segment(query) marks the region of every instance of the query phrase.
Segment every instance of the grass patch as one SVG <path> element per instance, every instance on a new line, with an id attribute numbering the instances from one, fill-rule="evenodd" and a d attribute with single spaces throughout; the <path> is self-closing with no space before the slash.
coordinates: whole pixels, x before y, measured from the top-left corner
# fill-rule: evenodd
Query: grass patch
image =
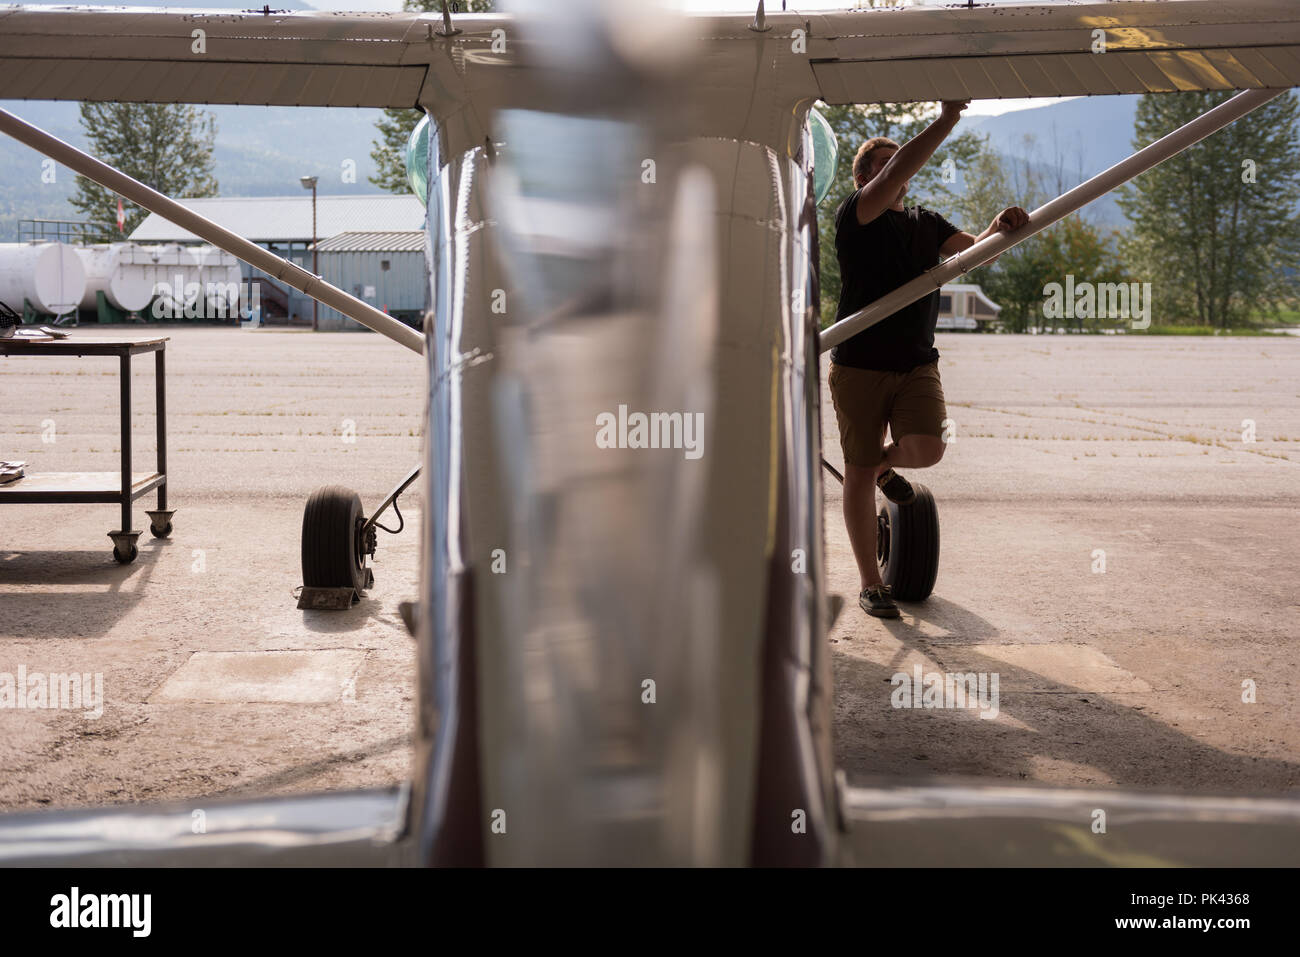
<path id="1" fill-rule="evenodd" d="M 1251 319 L 1252 324 L 1261 325 L 1293 325 L 1300 324 L 1300 307 L 1279 309 L 1276 313 L 1263 313 L 1254 315 Z"/>
<path id="2" fill-rule="evenodd" d="M 1226 336 L 1241 337 L 1286 336 L 1286 332 L 1281 332 L 1250 327 L 1238 327 L 1227 329 L 1221 329 L 1205 326 L 1153 325 L 1147 329 L 1137 330 L 1128 330 L 1128 335 L 1180 336 Z"/>

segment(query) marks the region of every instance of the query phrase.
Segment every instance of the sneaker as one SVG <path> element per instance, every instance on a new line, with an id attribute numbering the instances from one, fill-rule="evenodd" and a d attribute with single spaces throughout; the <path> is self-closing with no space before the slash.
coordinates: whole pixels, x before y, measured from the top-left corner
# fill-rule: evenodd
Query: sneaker
<path id="1" fill-rule="evenodd" d="M 868 587 L 861 592 L 859 600 L 860 605 L 869 615 L 880 618 L 899 618 L 901 613 L 899 608 L 893 599 L 888 586 L 882 584 Z"/>
<path id="2" fill-rule="evenodd" d="M 898 505 L 908 505 L 915 501 L 916 494 L 911 484 L 891 468 L 880 475 L 877 480 L 877 486 L 888 499 Z"/>

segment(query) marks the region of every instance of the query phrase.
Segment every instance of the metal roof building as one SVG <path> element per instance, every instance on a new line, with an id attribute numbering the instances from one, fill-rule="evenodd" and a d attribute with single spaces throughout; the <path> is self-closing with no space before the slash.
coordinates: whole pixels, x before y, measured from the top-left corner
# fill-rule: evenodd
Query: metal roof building
<path id="1" fill-rule="evenodd" d="M 384 293 L 405 304 L 414 298 L 414 282 L 408 272 L 415 267 L 405 259 L 416 236 L 420 239 L 414 251 L 419 253 L 420 288 L 425 284 L 423 252 L 424 205 L 413 194 L 316 196 L 316 240 L 328 240 L 342 235 L 370 237 L 364 242 L 381 245 L 393 241 L 375 238 L 401 236 L 401 247 L 365 251 L 401 254 L 401 296 L 396 289 Z M 176 200 L 183 206 L 312 272 L 312 196 L 308 191 L 288 196 L 195 198 Z M 259 281 L 267 321 L 310 322 L 313 312 L 312 299 L 242 263 L 243 279 Z M 371 261 L 350 261 L 346 283 L 330 277 L 322 259 L 317 268 L 330 281 L 361 297 L 366 288 L 388 288 L 397 277 L 382 276 L 380 264 L 386 260 L 392 269 L 394 257 L 372 256 Z M 202 239 L 155 214 L 150 214 L 130 236 L 137 242 L 203 243 Z M 320 316 L 328 315 L 339 325 L 356 327 L 334 311 L 320 308 Z M 421 291 L 418 306 L 410 307 L 417 319 L 425 300 Z M 322 241 L 317 250 L 324 257 L 328 249 Z M 408 306 L 392 306 L 406 314 Z M 362 271 L 373 267 L 373 274 Z"/>
<path id="2" fill-rule="evenodd" d="M 181 205 L 254 242 L 312 241 L 312 201 L 310 193 L 303 191 L 301 195 L 257 197 L 178 199 Z M 423 229 L 425 208 L 418 198 L 410 194 L 377 194 L 373 195 L 317 196 L 317 238 L 331 237 L 346 231 L 417 231 Z M 154 213 L 150 214 L 130 236 L 135 242 L 204 242 L 199 238 Z"/>
<path id="3" fill-rule="evenodd" d="M 407 231 L 354 231 L 341 233 L 317 244 L 319 272 L 325 280 L 381 310 L 418 327 L 429 298 L 429 283 L 425 265 L 425 233 L 421 230 Z M 357 324 L 331 308 L 321 305 L 319 311 L 320 328 L 361 328 Z"/>
<path id="4" fill-rule="evenodd" d="M 319 253 L 332 252 L 372 252 L 389 251 L 424 252 L 424 232 L 418 228 L 412 231 L 377 231 L 371 232 L 357 231 L 345 232 L 319 242 L 316 247 Z"/>

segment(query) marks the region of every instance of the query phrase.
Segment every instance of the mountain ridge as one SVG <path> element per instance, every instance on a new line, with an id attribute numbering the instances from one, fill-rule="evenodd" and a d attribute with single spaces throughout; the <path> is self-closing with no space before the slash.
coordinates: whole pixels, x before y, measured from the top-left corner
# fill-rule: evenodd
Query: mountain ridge
<path id="1" fill-rule="evenodd" d="M 349 108 L 237 106 L 201 106 L 216 117 L 217 133 L 214 161 L 220 196 L 263 196 L 296 194 L 301 175 L 317 175 L 322 194 L 368 194 L 383 192 L 368 181 L 376 170 L 369 153 L 378 135 L 375 126 L 382 110 Z M 990 146 L 1005 157 L 1026 159 L 1054 187 L 1059 179 L 1066 189 L 1114 164 L 1132 152 L 1133 120 L 1137 96 L 1081 98 L 989 116 L 965 117 L 960 127 L 988 137 Z M 0 168 L 10 173 L 0 181 L 0 241 L 16 240 L 18 218 L 82 219 L 67 201 L 74 191 L 75 174 L 57 166 L 54 184 L 41 182 L 43 156 L 7 137 L 0 137 Z M 2 101 L 0 106 L 82 149 L 86 146 L 77 103 L 49 101 Z M 1088 218 L 1104 228 L 1122 228 L 1126 221 L 1111 194 L 1089 205 Z M 355 182 L 345 181 L 348 162 L 355 164 Z M 1035 135 L 1037 150 L 1026 145 L 1025 134 Z"/>

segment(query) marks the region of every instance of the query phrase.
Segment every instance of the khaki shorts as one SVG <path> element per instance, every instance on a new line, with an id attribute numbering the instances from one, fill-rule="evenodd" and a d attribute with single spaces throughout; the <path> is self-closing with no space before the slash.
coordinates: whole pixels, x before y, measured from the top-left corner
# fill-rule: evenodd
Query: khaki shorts
<path id="1" fill-rule="evenodd" d="M 907 435 L 928 435 L 942 438 L 946 407 L 936 360 L 906 372 L 875 371 L 830 364 L 829 384 L 835 410 L 845 462 L 859 467 L 874 467 L 881 463 L 886 423 L 894 442 Z"/>

